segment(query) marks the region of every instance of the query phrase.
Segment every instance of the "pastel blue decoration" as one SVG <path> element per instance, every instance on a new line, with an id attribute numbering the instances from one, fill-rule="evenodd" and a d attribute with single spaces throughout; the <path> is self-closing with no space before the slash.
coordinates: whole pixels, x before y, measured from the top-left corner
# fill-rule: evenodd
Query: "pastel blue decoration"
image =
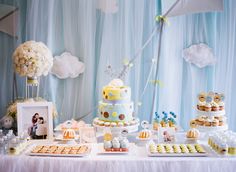
<path id="1" fill-rule="evenodd" d="M 221 94 L 220 97 L 221 97 L 221 101 L 224 101 L 225 99 L 225 98 L 224 94 Z"/>
<path id="2" fill-rule="evenodd" d="M 209 103 L 213 101 L 213 98 L 211 96 L 207 96 L 206 98 L 206 102 Z"/>

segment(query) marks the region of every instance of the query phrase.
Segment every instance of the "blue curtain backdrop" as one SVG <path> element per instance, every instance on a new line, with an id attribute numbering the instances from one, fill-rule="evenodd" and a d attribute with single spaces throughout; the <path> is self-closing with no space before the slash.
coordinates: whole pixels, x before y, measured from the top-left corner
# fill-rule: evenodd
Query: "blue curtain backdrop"
<path id="1" fill-rule="evenodd" d="M 131 59 L 148 38 L 155 25 L 155 14 L 161 14 L 161 1 L 149 0 L 117 0 L 119 8 L 116 14 L 105 13 L 96 8 L 97 4 L 95 0 L 51 0 L 47 1 L 33 0 L 29 1 L 19 0 L 0 0 L 1 3 L 12 4 L 19 7 L 21 14 L 18 41 L 3 33 L 0 33 L 0 109 L 0 117 L 5 114 L 7 104 L 11 102 L 13 73 L 11 55 L 17 45 L 27 40 L 43 41 L 51 49 L 54 55 L 58 55 L 65 51 L 69 51 L 86 64 L 86 71 L 76 79 L 60 80 L 52 75 L 42 78 L 40 89 L 40 96 L 55 103 L 59 112 L 57 120 L 61 121 L 82 116 L 91 110 L 101 98 L 101 88 L 108 83 L 111 78 L 104 72 L 109 64 L 114 70 L 119 71 L 122 67 L 124 58 Z M 236 93 L 235 87 L 236 83 L 235 76 L 236 50 L 236 1 L 230 0 L 224 0 L 224 12 L 214 12 L 174 17 L 169 19 L 171 24 L 164 27 L 159 73 L 159 78 L 164 86 L 158 88 L 156 110 L 160 112 L 165 111 L 175 111 L 178 115 L 178 122 L 185 130 L 189 127 L 188 121 L 195 116 L 196 97 L 199 92 L 212 90 L 226 94 L 226 108 L 230 129 L 236 130 L 234 108 L 236 104 L 234 100 Z M 152 58 L 156 58 L 157 50 L 157 36 L 152 41 L 141 54 L 142 58 L 136 60 L 127 77 L 125 83 L 132 87 L 132 99 L 135 103 L 142 102 L 142 105 L 138 107 L 137 116 L 142 120 L 150 117 L 153 89 L 154 85 L 149 84 L 144 95 L 140 100 L 152 63 Z M 190 45 L 202 42 L 208 44 L 213 50 L 217 60 L 216 65 L 200 69 L 184 61 L 182 57 L 182 50 Z M 24 97 L 24 78 L 17 77 L 19 96 Z M 96 109 L 92 115 L 85 118 L 88 123 L 96 116 Z M 154 79 L 154 71 L 150 77 Z"/>

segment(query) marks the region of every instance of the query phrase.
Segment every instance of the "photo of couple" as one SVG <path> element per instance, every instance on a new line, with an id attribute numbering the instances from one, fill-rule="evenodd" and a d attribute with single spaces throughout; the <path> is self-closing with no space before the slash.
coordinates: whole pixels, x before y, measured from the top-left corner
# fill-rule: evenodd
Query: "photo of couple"
<path id="1" fill-rule="evenodd" d="M 46 122 L 43 117 L 38 114 L 40 113 L 35 113 L 32 117 L 32 124 L 28 129 L 28 133 L 32 140 L 33 139 L 46 139 L 47 135 L 47 128 L 45 124 L 46 124 Z"/>

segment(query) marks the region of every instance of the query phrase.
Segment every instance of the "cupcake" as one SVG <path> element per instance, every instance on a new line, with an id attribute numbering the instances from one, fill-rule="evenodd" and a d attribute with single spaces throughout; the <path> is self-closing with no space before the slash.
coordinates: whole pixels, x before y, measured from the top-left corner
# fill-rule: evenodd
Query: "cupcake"
<path id="1" fill-rule="evenodd" d="M 203 92 L 199 94 L 198 97 L 199 102 L 198 102 L 197 106 L 198 110 L 203 111 L 205 110 L 206 97 L 206 93 Z"/>
<path id="2" fill-rule="evenodd" d="M 212 103 L 212 111 L 219 111 L 219 105 L 217 103 L 213 102 Z"/>
<path id="3" fill-rule="evenodd" d="M 206 112 L 210 112 L 212 109 L 212 107 L 210 103 L 206 103 L 205 106 L 205 110 Z"/>
<path id="4" fill-rule="evenodd" d="M 197 125 L 202 126 L 204 125 L 204 122 L 205 120 L 201 118 L 197 118 L 199 119 L 196 119 Z"/>
<path id="5" fill-rule="evenodd" d="M 110 141 L 104 141 L 104 149 L 107 151 L 111 151 L 112 147 L 112 142 Z"/>
<path id="6" fill-rule="evenodd" d="M 197 105 L 198 110 L 203 111 L 205 111 L 205 102 L 203 102 L 199 101 Z"/>
<path id="7" fill-rule="evenodd" d="M 112 141 L 112 143 L 114 151 L 119 151 L 120 149 L 120 144 L 119 139 L 115 137 Z"/>
<path id="8" fill-rule="evenodd" d="M 196 128 L 197 127 L 197 123 L 195 119 L 194 119 L 190 121 L 190 127 L 192 128 Z"/>
<path id="9" fill-rule="evenodd" d="M 220 119 L 219 122 L 219 126 L 223 126 L 224 124 L 224 123 L 223 119 Z"/>
<path id="10" fill-rule="evenodd" d="M 219 120 L 215 119 L 213 119 L 212 124 L 212 126 L 219 126 Z"/>
<path id="11" fill-rule="evenodd" d="M 220 111 L 224 110 L 224 102 L 222 101 L 220 102 L 219 103 L 219 110 L 222 110 Z"/>
<path id="12" fill-rule="evenodd" d="M 204 126 L 210 127 L 212 125 L 212 121 L 210 119 L 207 119 L 206 121 L 205 119 Z"/>
<path id="13" fill-rule="evenodd" d="M 120 146 L 122 151 L 128 151 L 129 141 L 125 138 L 123 138 L 120 142 Z"/>

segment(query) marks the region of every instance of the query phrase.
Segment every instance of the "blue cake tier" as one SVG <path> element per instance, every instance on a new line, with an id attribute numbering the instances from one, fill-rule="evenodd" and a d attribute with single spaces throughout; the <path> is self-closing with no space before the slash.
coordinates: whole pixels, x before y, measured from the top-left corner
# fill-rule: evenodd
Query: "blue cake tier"
<path id="1" fill-rule="evenodd" d="M 128 122 L 133 120 L 133 116 L 134 108 L 133 102 L 125 103 L 118 104 L 118 103 L 115 104 L 103 102 L 104 101 L 100 101 L 98 111 L 99 115 L 98 115 L 100 120 L 112 122 Z"/>

